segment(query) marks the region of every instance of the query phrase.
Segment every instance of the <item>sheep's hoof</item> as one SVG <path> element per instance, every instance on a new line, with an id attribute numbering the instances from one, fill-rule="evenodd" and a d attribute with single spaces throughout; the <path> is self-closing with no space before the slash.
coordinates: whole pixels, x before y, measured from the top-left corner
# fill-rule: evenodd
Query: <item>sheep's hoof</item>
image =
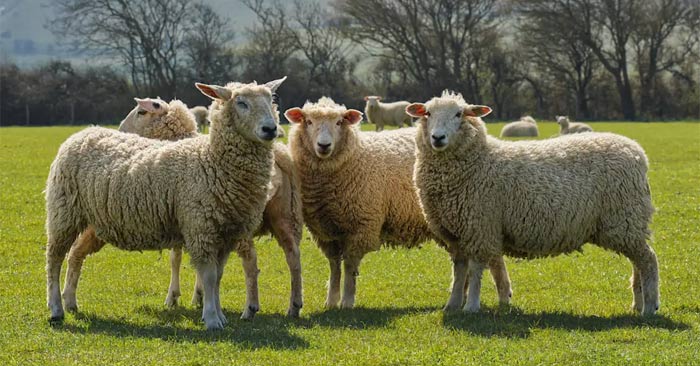
<path id="1" fill-rule="evenodd" d="M 294 302 L 293 301 L 292 306 L 290 306 L 287 312 L 287 316 L 290 317 L 294 318 L 298 318 L 300 315 L 301 308 L 303 307 L 303 304 Z"/>
<path id="2" fill-rule="evenodd" d="M 170 294 L 167 298 L 166 296 L 165 304 L 167 307 L 171 308 L 178 307 L 179 297 L 173 296 L 171 298 Z"/>
<path id="3" fill-rule="evenodd" d="M 65 310 L 70 313 L 75 314 L 79 313 L 78 312 L 78 308 L 77 304 L 66 304 L 65 306 Z"/>
<path id="4" fill-rule="evenodd" d="M 480 306 L 477 302 L 477 304 L 468 304 L 463 308 L 463 312 L 468 313 L 476 313 L 480 311 Z"/>
<path id="5" fill-rule="evenodd" d="M 448 313 L 452 312 L 456 312 L 460 310 L 461 306 L 457 306 L 448 304 L 449 305 L 447 305 L 443 307 L 443 311 Z"/>
<path id="6" fill-rule="evenodd" d="M 58 315 L 50 317 L 49 322 L 50 325 L 54 326 L 63 324 L 64 320 L 64 315 L 62 314 L 60 315 Z"/>
<path id="7" fill-rule="evenodd" d="M 211 331 L 220 330 L 224 328 L 224 325 L 218 317 L 213 317 L 215 318 L 208 322 L 205 319 L 205 325 L 207 330 Z"/>
<path id="8" fill-rule="evenodd" d="M 259 311 L 259 306 L 249 305 L 244 311 L 240 318 L 243 320 L 252 320 L 257 312 Z"/>

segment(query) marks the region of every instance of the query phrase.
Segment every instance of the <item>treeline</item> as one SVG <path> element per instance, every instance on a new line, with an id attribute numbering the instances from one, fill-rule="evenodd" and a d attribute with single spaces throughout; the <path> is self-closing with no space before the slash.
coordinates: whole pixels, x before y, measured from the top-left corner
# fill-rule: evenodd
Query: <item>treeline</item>
<path id="1" fill-rule="evenodd" d="M 700 8 L 691 0 L 336 0 L 327 5 L 307 0 L 290 2 L 274 0 L 241 0 L 235 5 L 251 10 L 256 18 L 254 25 L 235 35 L 230 21 L 205 4 L 192 0 L 146 0 L 135 2 L 108 0 L 57 0 L 52 3 L 58 15 L 47 26 L 90 57 L 114 59 L 113 65 L 77 69 L 59 60 L 27 71 L 9 63 L 0 66 L 0 124 L 27 124 L 103 123 L 119 121 L 132 107 L 134 96 L 156 96 L 181 99 L 189 105 L 205 105 L 209 102 L 192 87 L 195 81 L 223 84 L 231 80 L 264 82 L 287 74 L 289 78 L 279 92 L 283 109 L 326 95 L 353 108 L 362 108 L 364 95 L 381 95 L 386 100 L 424 101 L 446 89 L 461 91 L 469 102 L 492 105 L 497 119 L 513 119 L 528 113 L 540 118 L 552 118 L 556 114 L 566 114 L 581 120 L 668 120 L 700 117 L 700 35 Z"/>

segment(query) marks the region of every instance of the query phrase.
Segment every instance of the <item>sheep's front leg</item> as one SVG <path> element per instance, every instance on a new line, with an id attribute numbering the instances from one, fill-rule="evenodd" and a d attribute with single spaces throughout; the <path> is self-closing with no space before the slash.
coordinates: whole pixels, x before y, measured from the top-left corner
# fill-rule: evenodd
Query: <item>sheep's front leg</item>
<path id="1" fill-rule="evenodd" d="M 452 260 L 453 262 L 453 278 L 450 297 L 443 311 L 456 311 L 462 307 L 464 296 L 464 289 L 467 278 L 467 259 L 460 256 L 453 256 Z"/>
<path id="2" fill-rule="evenodd" d="M 498 292 L 499 302 L 502 305 L 508 305 L 512 297 L 512 291 L 511 284 L 503 256 L 498 256 L 489 261 L 489 268 Z"/>
<path id="3" fill-rule="evenodd" d="M 341 308 L 349 309 L 354 307 L 356 290 L 356 282 L 359 275 L 359 267 L 362 257 L 363 256 L 352 256 L 350 257 L 345 257 L 343 261 L 344 269 L 344 286 L 341 303 Z"/>
<path id="4" fill-rule="evenodd" d="M 220 298 L 220 284 L 223 276 L 224 270 L 226 264 L 230 254 L 230 250 L 226 249 L 221 249 L 218 254 L 217 259 L 217 279 L 216 284 L 217 310 L 218 315 L 224 325 L 228 322 L 222 310 Z M 256 289 L 257 292 L 257 286 Z"/>
<path id="5" fill-rule="evenodd" d="M 341 252 L 337 242 L 319 242 L 318 244 L 326 256 L 329 263 L 330 274 L 327 286 L 327 296 L 326 298 L 325 307 L 329 309 L 336 308 L 340 299 L 340 294 L 341 266 Z"/>
<path id="6" fill-rule="evenodd" d="M 206 263 L 201 263 L 196 265 L 197 273 L 202 282 L 204 295 L 203 300 L 202 318 L 208 330 L 222 329 L 224 326 L 223 320 L 219 317 L 218 308 L 221 307 L 217 304 L 219 301 L 216 291 L 216 286 L 218 274 L 218 265 L 214 262 L 210 262 Z"/>
<path id="7" fill-rule="evenodd" d="M 259 311 L 260 307 L 258 295 L 258 276 L 260 272 L 257 266 L 257 255 L 252 240 L 241 241 L 239 245 L 238 255 L 241 257 L 245 276 L 246 292 L 246 302 L 240 319 L 249 320 L 254 318 L 255 314 Z"/>
<path id="8" fill-rule="evenodd" d="M 469 283 L 466 303 L 463 309 L 464 312 L 479 312 L 480 307 L 481 278 L 486 265 L 478 261 L 470 259 L 468 266 L 468 279 Z"/>
<path id="9" fill-rule="evenodd" d="M 174 307 L 178 305 L 178 300 L 181 295 L 180 284 L 180 270 L 182 258 L 182 248 L 174 248 L 169 251 L 170 253 L 171 277 L 167 296 L 165 301 L 165 305 L 169 307 Z"/>

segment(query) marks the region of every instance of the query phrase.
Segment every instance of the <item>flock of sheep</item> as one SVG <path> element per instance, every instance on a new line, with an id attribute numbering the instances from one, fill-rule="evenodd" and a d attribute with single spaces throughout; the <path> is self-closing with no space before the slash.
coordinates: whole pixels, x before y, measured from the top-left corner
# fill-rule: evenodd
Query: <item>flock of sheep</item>
<path id="1" fill-rule="evenodd" d="M 272 233 L 285 253 L 290 272 L 291 288 L 288 316 L 298 317 L 303 304 L 299 245 L 304 223 L 331 266 L 325 307 L 353 308 L 360 265 L 364 255 L 385 245 L 413 247 L 432 239 L 448 251 L 453 263 L 453 282 L 445 310 L 479 311 L 481 277 L 486 266 L 491 270 L 500 303 L 509 303 L 513 294 L 503 255 L 519 258 L 545 257 L 578 251 L 587 241 L 626 256 L 632 263 L 633 310 L 648 316 L 659 309 L 659 279 L 657 258 L 647 241 L 653 209 L 647 175 L 648 164 L 644 151 L 636 142 L 616 134 L 588 132 L 590 127 L 558 118 L 563 137 L 545 140 L 505 141 L 489 136 L 481 118 L 491 112 L 490 107 L 467 104 L 461 95 L 447 92 L 424 103 L 381 103 L 378 97 L 367 97 L 366 115 L 381 130 L 384 125 L 411 125 L 414 117 L 418 127 L 381 132 L 363 132 L 358 128 L 363 113 L 338 104 L 327 96 L 283 113 L 292 126 L 288 146 L 273 140 L 279 133 L 279 113 L 272 97 L 285 78 L 262 84 L 229 83 L 225 86 L 195 84 L 212 102 L 207 111 L 190 110 L 181 102 L 136 98 L 137 105 L 122 122 L 118 131 L 92 126 L 68 138 L 60 148 L 50 170 L 46 188 L 47 232 L 46 262 L 48 303 L 52 321 L 62 321 L 65 309 L 77 312 L 76 292 L 83 260 L 109 243 L 123 250 L 171 250 L 171 279 L 166 300 L 168 307 L 177 305 L 180 297 L 179 272 L 183 249 L 189 253 L 197 276 L 192 302 L 202 306 L 202 318 L 208 330 L 222 328 L 226 322 L 219 298 L 219 286 L 229 254 L 234 250 L 242 259 L 247 292 L 242 318 L 251 319 L 260 308 L 257 281 L 259 272 L 253 236 Z M 502 136 L 512 133 L 537 136 L 536 122 L 528 117 L 505 127 Z M 63 292 L 59 291 L 61 266 L 68 254 L 68 267 Z M 197 127 L 210 121 L 210 134 L 199 134 Z"/>

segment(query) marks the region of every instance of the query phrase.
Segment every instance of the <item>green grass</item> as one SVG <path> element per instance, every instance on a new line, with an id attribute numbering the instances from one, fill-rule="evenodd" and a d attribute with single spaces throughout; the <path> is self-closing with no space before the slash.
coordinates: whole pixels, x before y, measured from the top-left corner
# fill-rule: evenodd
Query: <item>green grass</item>
<path id="1" fill-rule="evenodd" d="M 662 306 L 658 317 L 638 318 L 629 309 L 632 298 L 628 280 L 632 268 L 624 257 L 586 245 L 584 253 L 529 261 L 507 259 L 514 290 L 513 306 L 499 309 L 493 284 L 485 273 L 483 311 L 476 315 L 444 314 L 440 309 L 447 300 L 451 264 L 445 251 L 429 243 L 420 250 L 385 250 L 368 255 L 361 266 L 356 310 L 327 312 L 323 307 L 328 270 L 325 258 L 305 234 L 302 246 L 305 303 L 300 320 L 289 320 L 283 316 L 288 301 L 289 279 L 284 257 L 274 240 L 265 237 L 258 240 L 261 310 L 253 322 L 238 321 L 245 294 L 241 262 L 232 257 L 222 283 L 222 304 L 230 321 L 223 332 L 209 333 L 198 320 L 201 312 L 189 305 L 194 271 L 187 263 L 182 273 L 184 306 L 173 310 L 163 307 L 169 276 L 167 252 L 128 253 L 109 247 L 86 260 L 78 293 L 80 312 L 78 316 L 67 314 L 64 326 L 50 327 L 45 300 L 44 244 L 44 205 L 43 190 L 48 169 L 60 143 L 79 127 L 0 128 L 0 354 L 0 365 L 42 365 L 85 364 L 135 365 L 274 364 L 300 365 L 521 364 L 690 364 L 700 362 L 700 269 L 700 123 L 594 123 L 595 130 L 617 132 L 635 139 L 647 150 L 651 164 L 650 177 L 656 211 L 652 228 L 655 234 L 652 242 L 660 262 Z M 553 122 L 539 124 L 543 137 L 557 133 Z M 503 124 L 489 124 L 490 133 L 497 134 Z"/>

